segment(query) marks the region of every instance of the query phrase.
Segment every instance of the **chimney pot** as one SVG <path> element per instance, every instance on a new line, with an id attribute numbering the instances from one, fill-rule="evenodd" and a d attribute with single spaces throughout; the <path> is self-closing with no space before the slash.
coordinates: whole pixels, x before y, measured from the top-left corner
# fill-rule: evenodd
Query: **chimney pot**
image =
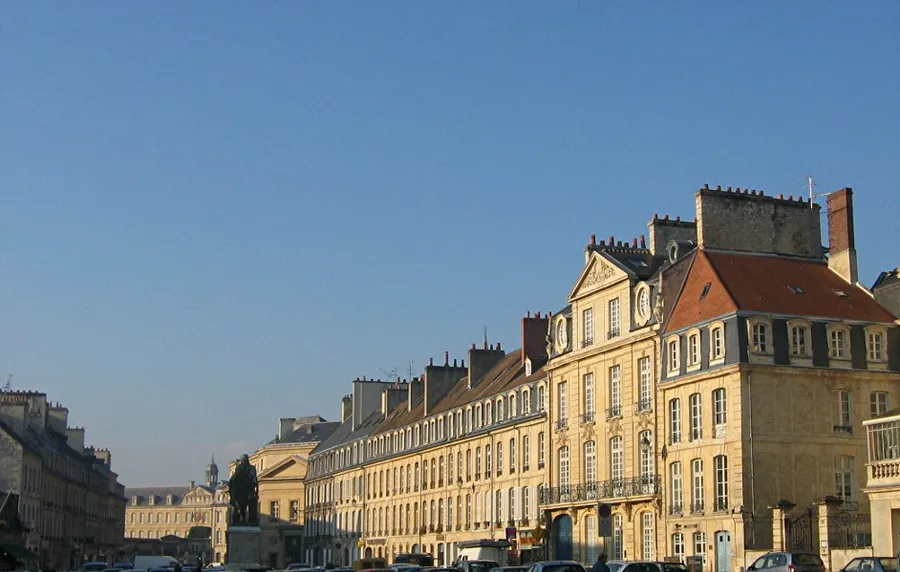
<path id="1" fill-rule="evenodd" d="M 430 358 L 429 359 L 429 365 L 433 365 L 433 357 L 432 357 Z"/>
<path id="2" fill-rule="evenodd" d="M 445 364 L 443 365 L 448 365 L 449 363 L 449 352 L 447 351 L 445 351 Z"/>
<path id="3" fill-rule="evenodd" d="M 632 241 L 632 248 L 637 248 L 638 246 L 638 240 L 637 238 L 633 238 Z"/>
<path id="4" fill-rule="evenodd" d="M 473 342 L 471 345 L 471 349 L 474 350 L 476 349 L 476 344 Z"/>
<path id="5" fill-rule="evenodd" d="M 784 198 L 783 194 L 778 194 L 777 199 L 779 200 L 783 200 Z"/>
<path id="6" fill-rule="evenodd" d="M 789 201 L 793 201 L 794 199 L 793 200 L 793 195 L 789 195 L 788 199 Z"/>
<path id="7" fill-rule="evenodd" d="M 647 248 L 646 247 L 645 235 L 641 234 L 643 235 L 640 235 L 640 247 L 643 249 Z"/>
<path id="8" fill-rule="evenodd" d="M 501 344 L 499 341 L 496 346 L 497 351 L 501 351 Z"/>
<path id="9" fill-rule="evenodd" d="M 609 240 L 609 245 L 614 247 L 615 243 L 614 235 L 610 235 Z"/>
<path id="10" fill-rule="evenodd" d="M 675 220 L 677 221 L 675 222 L 680 222 L 681 220 L 680 216 L 676 216 Z"/>
<path id="11" fill-rule="evenodd" d="M 526 318 L 530 318 L 531 316 L 531 312 L 529 311 L 527 311 L 526 316 Z"/>
<path id="12" fill-rule="evenodd" d="M 657 220 L 658 219 L 658 215 L 659 214 L 655 213 L 653 215 L 653 220 Z M 707 187 L 708 189 L 708 184 Z"/>
<path id="13" fill-rule="evenodd" d="M 730 186 L 729 185 L 726 189 L 726 192 L 730 192 L 732 191 L 732 187 Z"/>
<path id="14" fill-rule="evenodd" d="M 604 240 L 601 240 L 599 244 L 601 246 L 605 246 L 606 244 Z"/>
<path id="15" fill-rule="evenodd" d="M 453 367 L 456 368 L 457 366 L 457 358 L 454 358 L 453 363 Z"/>
<path id="16" fill-rule="evenodd" d="M 667 213 L 664 217 L 664 220 L 668 221 L 669 220 L 669 216 Z"/>
<path id="17" fill-rule="evenodd" d="M 593 234 L 593 232 L 590 236 L 591 245 L 596 245 L 596 234 Z"/>
<path id="18" fill-rule="evenodd" d="M 721 185 L 717 185 L 716 187 L 716 191 L 721 191 L 722 189 Z"/>

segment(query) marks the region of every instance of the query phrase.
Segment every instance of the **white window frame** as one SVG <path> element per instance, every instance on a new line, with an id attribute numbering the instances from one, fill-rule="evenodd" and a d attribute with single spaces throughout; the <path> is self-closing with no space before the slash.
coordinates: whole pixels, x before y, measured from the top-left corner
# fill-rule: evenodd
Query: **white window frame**
<path id="1" fill-rule="evenodd" d="M 701 337 L 699 329 L 692 329 L 686 334 L 687 344 L 687 367 L 691 370 L 699 369 L 701 362 Z"/>
<path id="2" fill-rule="evenodd" d="M 621 375 L 621 366 L 617 364 L 609 367 L 609 398 L 610 408 L 608 418 L 616 418 L 622 416 L 622 398 Z"/>
<path id="3" fill-rule="evenodd" d="M 584 416 L 582 421 L 585 423 L 589 423 L 594 421 L 595 413 L 594 382 L 593 373 L 589 372 L 583 375 L 583 398 Z"/>
<path id="4" fill-rule="evenodd" d="M 670 444 L 680 443 L 682 439 L 682 417 L 681 398 L 674 398 L 669 401 L 669 440 Z"/>
<path id="5" fill-rule="evenodd" d="M 610 439 L 610 479 L 615 483 L 621 483 L 617 486 L 623 486 L 624 476 L 624 442 L 622 436 L 615 436 Z"/>
<path id="6" fill-rule="evenodd" d="M 612 541 L 612 559 L 617 560 L 622 560 L 624 556 L 624 515 L 621 513 L 614 513 L 612 516 L 613 534 Z"/>
<path id="7" fill-rule="evenodd" d="M 538 464 L 539 468 L 545 467 L 545 459 L 546 441 L 545 432 L 541 431 L 538 435 Z"/>
<path id="8" fill-rule="evenodd" d="M 672 555 L 677 558 L 679 562 L 683 562 L 685 554 L 685 544 L 684 533 L 680 532 L 672 533 L 671 539 L 672 547 Z"/>
<path id="9" fill-rule="evenodd" d="M 652 409 L 652 377 L 651 366 L 649 357 L 643 357 L 638 359 L 639 382 L 639 398 L 638 406 L 640 411 L 648 411 Z"/>
<path id="10" fill-rule="evenodd" d="M 876 417 L 885 413 L 890 409 L 889 404 L 889 394 L 885 391 L 874 391 L 870 393 L 870 417 Z"/>
<path id="11" fill-rule="evenodd" d="M 594 333 L 593 310 L 592 308 L 587 308 L 582 311 L 583 337 L 582 345 L 586 347 L 592 345 L 594 341 Z"/>
<path id="12" fill-rule="evenodd" d="M 854 465 L 855 459 L 851 456 L 842 455 L 835 457 L 834 463 L 835 485 L 835 496 L 846 502 L 854 500 L 854 495 L 856 489 L 854 475 Z"/>
<path id="13" fill-rule="evenodd" d="M 714 509 L 717 511 L 724 511 L 729 509 L 728 464 L 728 459 L 726 455 L 718 455 L 713 458 L 714 464 L 714 486 L 715 500 Z"/>
<path id="14" fill-rule="evenodd" d="M 642 548 L 643 561 L 655 561 L 655 519 L 654 514 L 650 511 L 644 511 L 641 516 Z"/>
<path id="15" fill-rule="evenodd" d="M 558 386 L 558 418 L 561 423 L 565 423 L 568 419 L 567 381 L 561 381 Z"/>
<path id="16" fill-rule="evenodd" d="M 886 343 L 887 337 L 885 328 L 879 327 L 874 327 L 870 326 L 865 329 L 866 341 L 866 351 L 867 361 L 880 364 L 887 361 L 887 348 Z"/>
<path id="17" fill-rule="evenodd" d="M 691 513 L 703 512 L 705 508 L 704 501 L 704 496 L 703 459 L 699 458 L 695 458 L 691 460 L 691 484 L 692 488 L 691 499 Z"/>
<path id="18" fill-rule="evenodd" d="M 584 472 L 584 483 L 588 484 L 596 482 L 597 474 L 597 458 L 596 441 L 590 440 L 583 444 Z"/>
<path id="19" fill-rule="evenodd" d="M 752 353 L 768 355 L 773 354 L 772 341 L 772 325 L 769 320 L 759 317 L 753 317 L 748 320 L 749 340 L 749 348 Z"/>
<path id="20" fill-rule="evenodd" d="M 791 359 L 811 358 L 811 325 L 808 321 L 790 320 L 787 324 L 789 340 L 790 355 Z"/>
<path id="21" fill-rule="evenodd" d="M 672 336 L 666 340 L 666 357 L 668 366 L 667 369 L 667 377 L 677 376 L 680 372 L 680 336 Z"/>
<path id="22" fill-rule="evenodd" d="M 830 360 L 840 362 L 849 362 L 851 357 L 850 336 L 849 328 L 841 324 L 828 324 L 826 327 Z"/>
<path id="23" fill-rule="evenodd" d="M 682 463 L 681 461 L 676 461 L 669 464 L 669 480 L 671 499 L 671 505 L 669 509 L 670 514 L 682 514 L 684 507 L 684 489 Z"/>
<path id="24" fill-rule="evenodd" d="M 609 340 L 621 336 L 621 323 L 620 302 L 619 298 L 614 298 L 608 301 L 608 312 L 609 330 L 608 334 Z"/>
<path id="25" fill-rule="evenodd" d="M 563 446 L 558 449 L 558 456 L 559 482 L 560 486 L 566 487 L 570 485 L 570 459 L 568 446 Z"/>
<path id="26" fill-rule="evenodd" d="M 724 437 L 727 424 L 727 393 L 726 389 L 721 387 L 713 390 L 712 394 L 713 408 L 713 415 L 714 437 Z"/>
<path id="27" fill-rule="evenodd" d="M 725 354 L 725 327 L 723 322 L 716 322 L 709 325 L 708 329 L 710 342 L 709 353 L 709 357 L 710 365 L 717 365 L 724 362 Z"/>
<path id="28" fill-rule="evenodd" d="M 700 441 L 703 437 L 703 425 L 702 402 L 702 394 L 698 393 L 690 394 L 689 401 L 689 441 Z"/>
<path id="29" fill-rule="evenodd" d="M 845 430 L 850 430 L 853 425 L 853 401 L 851 392 L 847 390 L 839 390 L 837 393 L 837 418 L 836 427 Z"/>

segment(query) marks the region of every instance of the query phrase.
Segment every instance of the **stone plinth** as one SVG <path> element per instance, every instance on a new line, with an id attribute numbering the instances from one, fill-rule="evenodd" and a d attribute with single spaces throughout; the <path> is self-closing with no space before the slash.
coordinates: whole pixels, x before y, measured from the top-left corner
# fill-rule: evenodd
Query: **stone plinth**
<path id="1" fill-rule="evenodd" d="M 260 567 L 260 548 L 261 528 L 257 526 L 232 526 L 227 529 L 226 535 L 227 547 L 227 571 L 238 571 L 252 569 Z"/>

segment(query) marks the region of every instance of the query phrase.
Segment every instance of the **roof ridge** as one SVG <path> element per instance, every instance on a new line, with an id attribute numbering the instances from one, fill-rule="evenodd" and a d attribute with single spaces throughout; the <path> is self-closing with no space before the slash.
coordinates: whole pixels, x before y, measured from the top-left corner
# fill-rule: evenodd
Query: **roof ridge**
<path id="1" fill-rule="evenodd" d="M 662 325 L 663 332 L 668 332 L 668 325 L 680 300 L 685 287 L 690 277 L 699 249 L 694 249 L 685 256 L 693 255 L 690 262 L 690 265 L 685 273 L 674 299 L 672 309 L 669 313 L 669 315 L 665 317 L 665 321 Z M 676 262 L 669 266 L 670 268 L 681 261 L 676 259 Z M 660 288 L 660 293 L 662 293 L 662 288 Z"/>
<path id="2" fill-rule="evenodd" d="M 710 266 L 716 278 L 727 294 L 729 299 L 738 311 L 740 307 L 736 300 L 732 291 L 722 277 L 718 269 L 712 261 L 706 254 L 704 249 L 698 249 L 699 253 L 702 253 L 704 258 Z"/>

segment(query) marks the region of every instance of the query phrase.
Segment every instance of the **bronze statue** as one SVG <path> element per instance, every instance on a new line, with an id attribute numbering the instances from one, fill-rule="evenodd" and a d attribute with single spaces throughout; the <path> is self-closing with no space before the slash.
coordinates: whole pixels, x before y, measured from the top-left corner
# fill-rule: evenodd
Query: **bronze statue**
<path id="1" fill-rule="evenodd" d="M 256 469 L 249 461 L 248 455 L 244 454 L 238 463 L 228 483 L 231 511 L 231 525 L 258 525 L 258 486 Z"/>

